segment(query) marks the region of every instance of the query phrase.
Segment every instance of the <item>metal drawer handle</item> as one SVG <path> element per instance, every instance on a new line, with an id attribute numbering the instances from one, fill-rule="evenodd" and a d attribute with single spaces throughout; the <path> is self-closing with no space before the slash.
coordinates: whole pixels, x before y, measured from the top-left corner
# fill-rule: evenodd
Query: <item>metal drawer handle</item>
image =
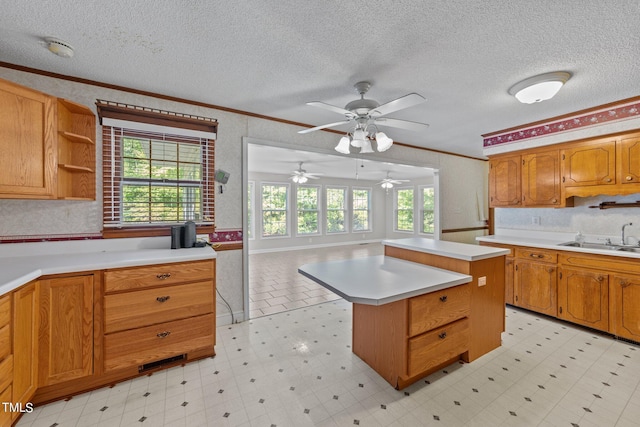
<path id="1" fill-rule="evenodd" d="M 441 302 L 445 302 L 447 301 L 447 297 L 448 296 L 444 295 L 439 298 Z"/>
<path id="2" fill-rule="evenodd" d="M 161 274 L 157 274 L 156 277 L 161 280 L 164 280 L 171 277 L 171 273 L 163 273 Z"/>
<path id="3" fill-rule="evenodd" d="M 437 336 L 441 339 L 445 339 L 447 335 L 446 332 L 443 332 L 441 333 Z"/>
<path id="4" fill-rule="evenodd" d="M 538 254 L 532 253 L 531 252 L 530 257 L 537 258 L 544 258 L 544 255 L 542 254 Z"/>
<path id="5" fill-rule="evenodd" d="M 171 332 L 169 331 L 163 331 L 165 332 L 158 333 L 157 336 L 159 338 L 165 338 L 170 335 Z"/>
<path id="6" fill-rule="evenodd" d="M 163 303 L 170 299 L 170 296 L 159 296 L 161 297 L 157 297 L 156 300 L 161 303 Z"/>

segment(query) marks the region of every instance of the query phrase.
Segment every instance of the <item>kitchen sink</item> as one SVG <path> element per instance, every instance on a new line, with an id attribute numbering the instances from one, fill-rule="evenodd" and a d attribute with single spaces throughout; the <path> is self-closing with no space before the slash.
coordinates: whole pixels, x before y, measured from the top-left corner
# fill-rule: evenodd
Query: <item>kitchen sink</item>
<path id="1" fill-rule="evenodd" d="M 559 246 L 576 247 L 588 249 L 596 249 L 603 250 L 618 251 L 640 253 L 640 246 L 628 246 L 616 245 L 604 243 L 592 243 L 584 242 L 582 243 L 574 241 L 569 242 L 561 243 L 557 245 Z"/>
<path id="2" fill-rule="evenodd" d="M 569 242 L 561 243 L 560 242 L 559 246 L 563 246 L 576 247 L 588 249 L 612 250 L 618 250 L 621 246 L 603 243 L 590 243 L 584 242 L 582 243 L 574 241 Z"/>
<path id="3" fill-rule="evenodd" d="M 629 252 L 640 253 L 640 247 L 636 246 L 631 247 L 629 246 L 624 246 L 622 247 L 618 247 L 617 251 L 618 250 L 620 251 Z"/>

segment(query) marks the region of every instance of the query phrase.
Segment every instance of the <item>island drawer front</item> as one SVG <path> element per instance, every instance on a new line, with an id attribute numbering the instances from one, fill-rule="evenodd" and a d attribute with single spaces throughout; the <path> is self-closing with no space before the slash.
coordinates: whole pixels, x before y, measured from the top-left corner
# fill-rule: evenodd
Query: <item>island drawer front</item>
<path id="1" fill-rule="evenodd" d="M 516 248 L 516 258 L 526 259 L 544 262 L 555 263 L 557 262 L 557 253 L 554 251 L 549 251 L 541 249 L 531 248 Z"/>
<path id="2" fill-rule="evenodd" d="M 201 281 L 214 278 L 214 260 L 205 260 L 192 262 L 164 264 L 108 270 L 104 272 L 105 291 L 106 293 L 170 285 L 185 282 Z"/>
<path id="3" fill-rule="evenodd" d="M 214 285 L 209 281 L 194 283 L 141 290 L 132 292 L 111 294 L 104 297 L 105 321 L 105 333 L 109 333 L 151 325 L 214 312 Z"/>
<path id="4" fill-rule="evenodd" d="M 4 358 L 0 363 L 0 391 L 4 390 L 11 385 L 13 377 L 13 357 L 14 356 L 10 355 Z"/>
<path id="5" fill-rule="evenodd" d="M 215 322 L 214 314 L 205 315 L 147 327 L 104 335 L 104 366 L 106 371 L 140 365 L 169 358 L 200 349 L 209 348 L 213 351 L 215 336 L 214 326 Z"/>
<path id="6" fill-rule="evenodd" d="M 461 285 L 426 294 L 409 299 L 409 336 L 412 337 L 469 315 L 470 309 L 470 286 L 466 284 Z"/>
<path id="7" fill-rule="evenodd" d="M 468 318 L 461 319 L 409 340 L 408 347 L 408 375 L 409 377 L 422 373 L 455 357 L 467 351 L 469 343 L 469 322 Z"/>

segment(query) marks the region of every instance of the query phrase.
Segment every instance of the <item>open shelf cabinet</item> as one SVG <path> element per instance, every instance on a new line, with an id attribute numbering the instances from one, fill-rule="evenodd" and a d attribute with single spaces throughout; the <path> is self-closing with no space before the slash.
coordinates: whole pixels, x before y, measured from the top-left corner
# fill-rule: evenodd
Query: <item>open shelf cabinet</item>
<path id="1" fill-rule="evenodd" d="M 96 122 L 94 113 L 87 107 L 58 97 L 57 104 L 58 136 L 58 185 L 57 198 L 71 200 L 96 200 L 95 153 Z"/>

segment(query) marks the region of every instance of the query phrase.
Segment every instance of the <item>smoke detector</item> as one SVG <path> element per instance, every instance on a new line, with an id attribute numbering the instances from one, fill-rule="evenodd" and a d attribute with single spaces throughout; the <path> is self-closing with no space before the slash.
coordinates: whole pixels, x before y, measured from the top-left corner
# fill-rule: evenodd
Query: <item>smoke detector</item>
<path id="1" fill-rule="evenodd" d="M 47 49 L 51 52 L 61 57 L 65 58 L 69 58 L 73 57 L 74 53 L 73 47 L 68 43 L 64 41 L 52 37 L 48 37 L 44 39 Z"/>

